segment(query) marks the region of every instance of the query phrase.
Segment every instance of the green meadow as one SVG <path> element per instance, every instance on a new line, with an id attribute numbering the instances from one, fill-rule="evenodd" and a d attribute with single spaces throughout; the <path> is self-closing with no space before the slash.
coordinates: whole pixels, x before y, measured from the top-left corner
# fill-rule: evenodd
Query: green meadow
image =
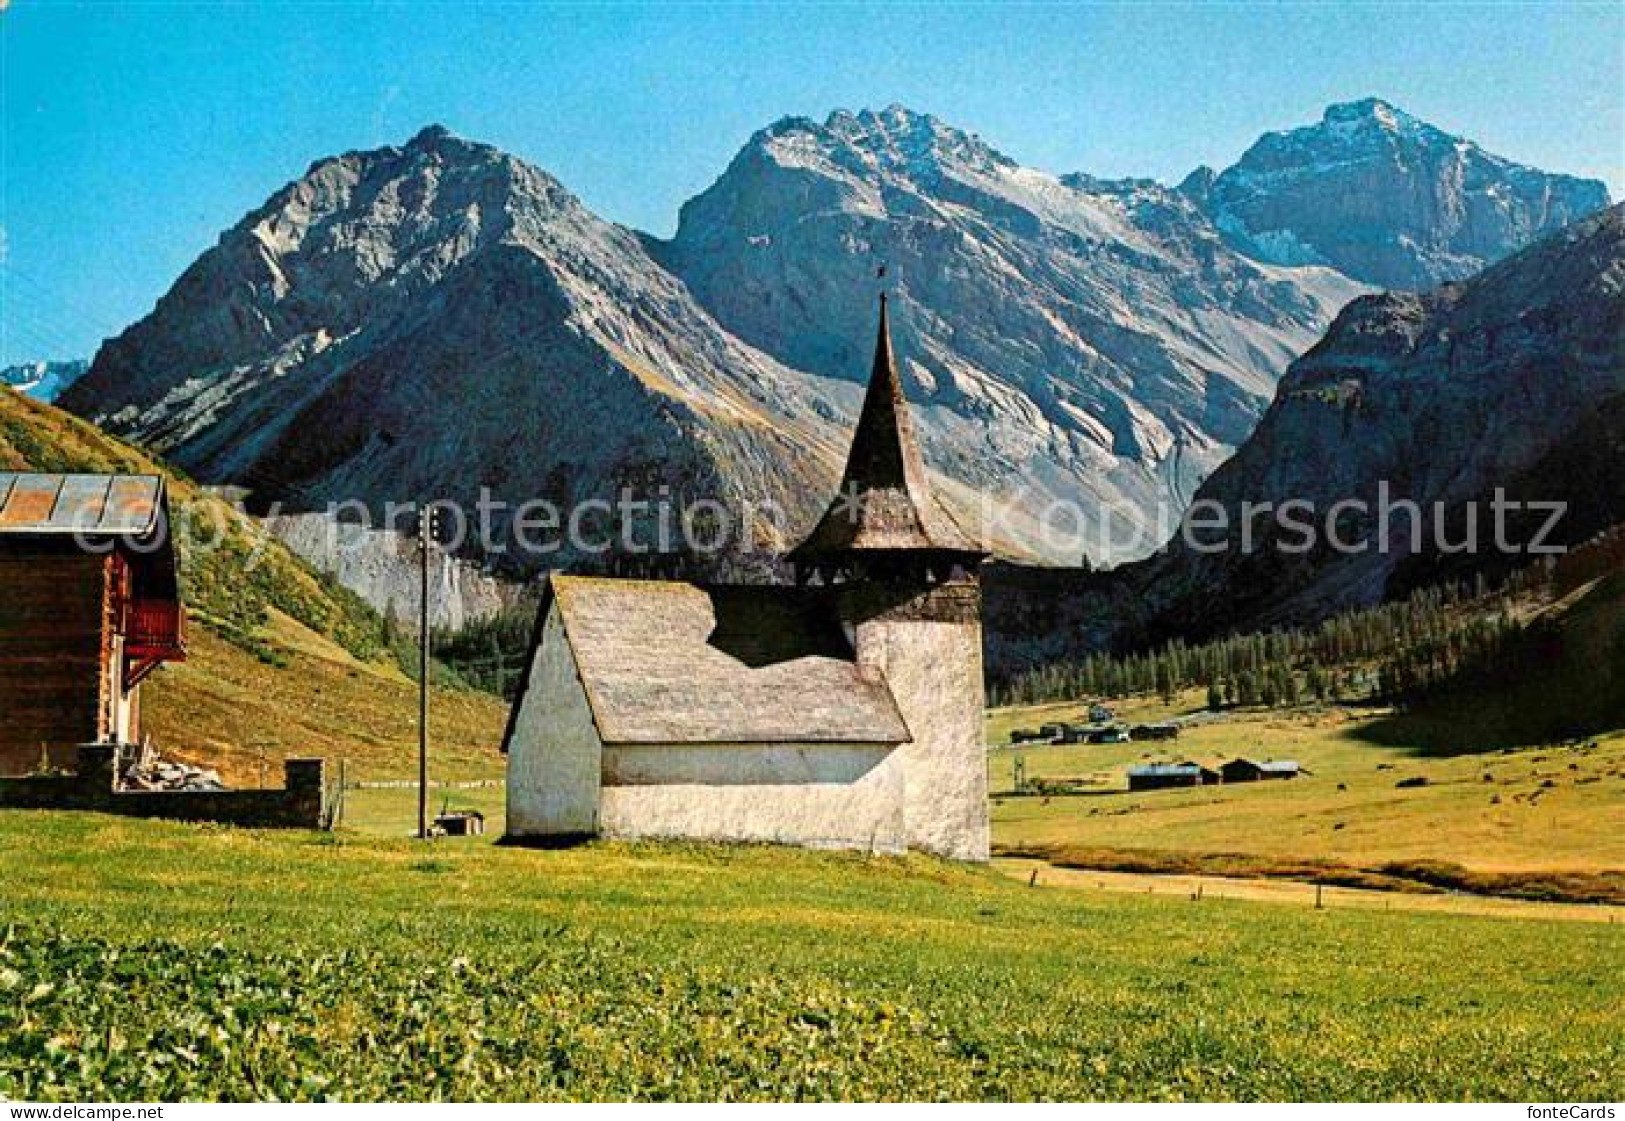
<path id="1" fill-rule="evenodd" d="M 1341 910 L 1026 887 L 988 868 L 765 848 L 599 844 L 556 852 L 509 848 L 482 841 L 417 842 L 350 831 L 328 836 L 236 830 L 76 815 L 0 811 L 0 1096 L 21 1099 L 1011 1098 L 1617 1100 L 1624 1095 L 1625 928 L 1589 923 Z"/>
<path id="2" fill-rule="evenodd" d="M 1625 731 L 1610 732 L 1567 744 L 1533 745 L 1468 752 L 1436 752 L 1379 735 L 1393 719 L 1388 710 L 1315 706 L 1206 713 L 1194 691 L 1166 704 L 1149 698 L 1124 702 L 1117 711 L 1129 723 L 1178 716 L 1189 721 L 1176 741 L 1089 745 L 1010 744 L 1011 729 L 1080 719 L 1085 707 L 1076 704 L 995 710 L 988 720 L 995 851 L 1047 859 L 1067 867 L 1304 878 L 1388 888 L 1413 889 L 1423 879 L 1482 893 L 1590 902 L 1625 903 Z M 1145 791 L 1127 790 L 1126 769 L 1137 763 L 1191 759 L 1212 766 L 1234 757 L 1297 760 L 1305 772 L 1294 780 Z M 1014 778 L 1018 759 L 1032 793 L 1016 794 Z"/>

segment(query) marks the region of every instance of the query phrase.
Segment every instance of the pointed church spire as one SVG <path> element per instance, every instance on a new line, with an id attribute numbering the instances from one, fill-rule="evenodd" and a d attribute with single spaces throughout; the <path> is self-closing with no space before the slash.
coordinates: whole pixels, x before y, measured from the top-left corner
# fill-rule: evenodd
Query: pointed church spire
<path id="1" fill-rule="evenodd" d="M 937 505 L 932 496 L 893 351 L 887 297 L 882 292 L 872 371 L 839 490 L 816 528 L 790 555 L 795 560 L 831 559 L 865 553 L 939 551 L 979 555 L 981 551 Z"/>
<path id="2" fill-rule="evenodd" d="M 843 482 L 864 489 L 901 488 L 919 505 L 927 496 L 923 464 L 896 364 L 890 332 L 887 295 L 880 294 L 879 322 L 870 379 L 849 455 Z"/>

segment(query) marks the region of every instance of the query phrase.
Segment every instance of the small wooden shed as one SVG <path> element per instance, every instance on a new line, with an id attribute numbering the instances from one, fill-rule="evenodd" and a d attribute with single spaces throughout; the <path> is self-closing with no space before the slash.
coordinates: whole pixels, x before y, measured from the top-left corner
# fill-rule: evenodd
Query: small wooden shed
<path id="1" fill-rule="evenodd" d="M 185 659 L 184 616 L 163 480 L 159 476 L 0 473 L 0 774 L 17 775 L 35 771 L 42 765 L 71 766 L 80 743 L 134 743 L 140 736 L 139 685 L 159 664 Z"/>
<path id="2" fill-rule="evenodd" d="M 1132 766 L 1128 770 L 1128 784 L 1131 791 L 1151 790 L 1216 784 L 1220 777 L 1216 771 L 1192 762 L 1155 763 Z"/>

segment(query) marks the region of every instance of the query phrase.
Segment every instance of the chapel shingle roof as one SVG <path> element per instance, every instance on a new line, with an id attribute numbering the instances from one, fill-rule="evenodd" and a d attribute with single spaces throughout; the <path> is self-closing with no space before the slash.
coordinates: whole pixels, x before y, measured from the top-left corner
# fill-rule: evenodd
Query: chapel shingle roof
<path id="1" fill-rule="evenodd" d="M 602 740 L 610 744 L 659 743 L 903 743 L 912 737 L 884 680 L 860 673 L 849 644 L 820 590 L 771 586 L 704 586 L 683 582 L 554 576 L 549 583 Z"/>

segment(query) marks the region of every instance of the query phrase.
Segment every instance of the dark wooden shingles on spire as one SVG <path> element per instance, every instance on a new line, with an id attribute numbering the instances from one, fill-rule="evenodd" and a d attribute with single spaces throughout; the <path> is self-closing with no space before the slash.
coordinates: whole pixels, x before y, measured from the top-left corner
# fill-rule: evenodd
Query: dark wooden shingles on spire
<path id="1" fill-rule="evenodd" d="M 932 497 L 892 345 L 886 296 L 882 295 L 872 373 L 837 496 L 812 532 L 791 554 L 792 559 L 827 559 L 851 552 L 944 551 L 974 555 L 982 552 Z"/>

